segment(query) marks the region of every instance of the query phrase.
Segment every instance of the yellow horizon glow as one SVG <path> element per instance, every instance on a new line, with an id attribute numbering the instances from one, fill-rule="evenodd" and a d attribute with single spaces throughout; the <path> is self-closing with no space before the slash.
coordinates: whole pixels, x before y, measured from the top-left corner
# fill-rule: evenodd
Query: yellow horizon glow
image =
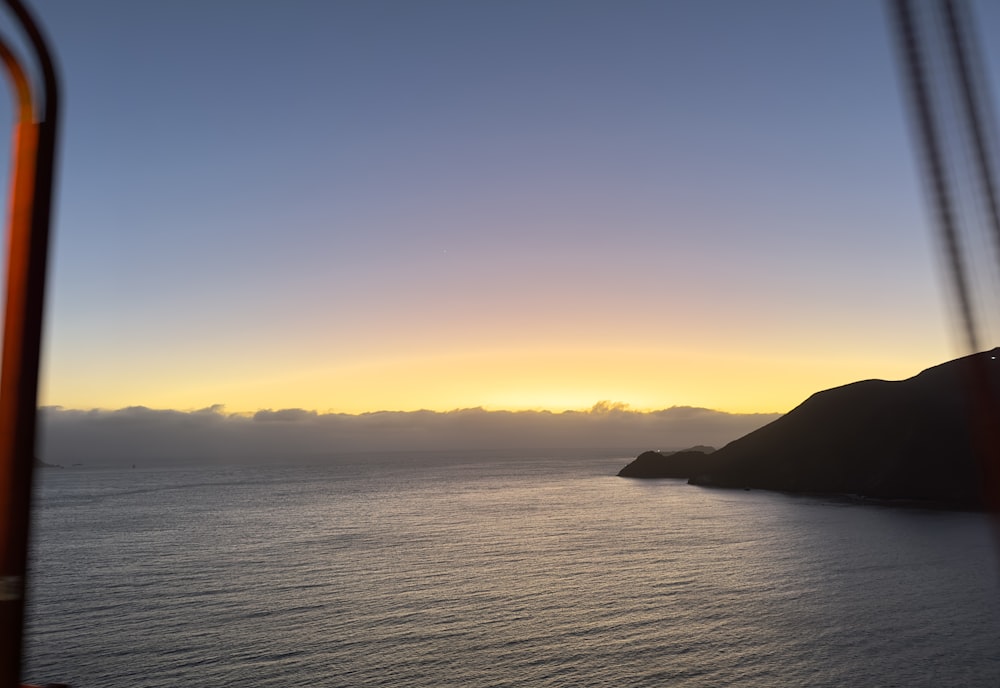
<path id="1" fill-rule="evenodd" d="M 169 367 L 142 375 L 119 375 L 101 385 L 89 376 L 60 377 L 58 386 L 50 383 L 56 376 L 43 378 L 42 404 L 81 409 L 114 409 L 129 406 L 191 410 L 222 404 L 229 413 L 251 413 L 261 409 L 302 408 L 316 411 L 354 414 L 381 411 L 449 411 L 465 408 L 517 411 L 584 411 L 603 401 L 626 404 L 630 410 L 644 412 L 679 406 L 703 407 L 731 413 L 785 413 L 816 392 L 866 378 L 904 379 L 939 361 L 915 361 L 911 358 L 846 356 L 817 363 L 817 357 L 777 353 L 682 350 L 667 352 L 656 347 L 611 349 L 599 348 L 562 351 L 555 349 L 522 349 L 372 358 L 334 366 L 308 361 L 264 372 L 246 364 L 212 371 L 208 365 L 181 376 Z"/>

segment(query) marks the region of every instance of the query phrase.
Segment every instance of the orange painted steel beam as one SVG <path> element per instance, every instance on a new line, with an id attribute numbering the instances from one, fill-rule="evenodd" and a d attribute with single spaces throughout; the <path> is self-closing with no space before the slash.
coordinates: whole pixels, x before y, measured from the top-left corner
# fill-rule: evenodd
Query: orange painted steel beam
<path id="1" fill-rule="evenodd" d="M 17 120 L 15 125 L 7 239 L 7 299 L 4 318 L 2 365 L 0 372 L 0 688 L 20 685 L 21 655 L 23 640 L 30 508 L 35 450 L 38 373 L 53 180 L 58 104 L 58 85 L 48 47 L 32 17 L 19 0 L 2 0 L 24 36 L 39 71 L 40 99 L 18 57 L 0 39 L 0 57 L 16 97 Z"/>

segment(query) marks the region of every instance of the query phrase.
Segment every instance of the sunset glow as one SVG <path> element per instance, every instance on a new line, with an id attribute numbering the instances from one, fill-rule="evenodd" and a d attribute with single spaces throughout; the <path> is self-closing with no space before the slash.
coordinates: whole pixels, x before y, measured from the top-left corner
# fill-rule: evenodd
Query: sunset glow
<path id="1" fill-rule="evenodd" d="M 504 350 L 476 354 L 448 353 L 422 356 L 373 359 L 340 366 L 311 365 L 273 369 L 264 375 L 250 366 L 209 373 L 201 380 L 156 373 L 103 389 L 107 401 L 98 404 L 91 391 L 97 380 L 80 379 L 78 391 L 66 383 L 63 388 L 72 408 L 140 406 L 148 388 L 157 388 L 159 407 L 196 410 L 222 402 L 230 412 L 248 412 L 263 408 L 303 408 L 350 413 L 378 410 L 448 410 L 474 407 L 517 410 L 586 410 L 601 400 L 620 403 L 641 411 L 688 405 L 739 413 L 780 412 L 792 408 L 815 391 L 869 377 L 900 379 L 919 372 L 911 361 L 888 358 L 833 359 L 820 367 L 812 357 L 756 356 L 741 352 L 694 352 L 623 348 L 615 350 L 526 351 Z"/>
<path id="2" fill-rule="evenodd" d="M 642 411 L 689 405 L 735 412 L 785 412 L 817 390 L 869 377 L 904 379 L 955 354 L 882 15 L 876 2 L 847 2 L 807 8 L 797 3 L 581 3 L 391 3 L 391 13 L 365 3 L 306 3 L 288 7 L 204 8 L 196 22 L 172 3 L 125 9 L 42 0 L 37 3 L 61 55 L 69 105 L 59 182 L 41 401 L 79 409 L 137 406 L 193 410 L 219 404 L 235 412 L 287 407 L 351 413 L 424 409 L 587 409 L 604 400 Z M 141 37 L 124 54 L 121 36 Z"/>

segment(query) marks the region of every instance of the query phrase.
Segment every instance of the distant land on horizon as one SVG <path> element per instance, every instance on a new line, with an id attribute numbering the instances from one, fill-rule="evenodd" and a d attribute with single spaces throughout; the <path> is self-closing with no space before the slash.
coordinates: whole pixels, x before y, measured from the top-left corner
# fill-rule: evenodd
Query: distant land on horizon
<path id="1" fill-rule="evenodd" d="M 618 472 L 621 477 L 650 478 L 686 478 L 693 485 L 767 489 L 803 493 L 834 493 L 889 500 L 914 500 L 960 508 L 985 508 L 984 475 L 980 459 L 984 451 L 996 451 L 997 418 L 984 415 L 996 412 L 1000 375 L 1000 348 L 942 363 L 902 381 L 866 380 L 818 392 L 787 414 L 709 454 L 697 448 L 672 454 L 645 452 Z M 977 427 L 994 433 L 992 448 L 984 450 L 990 439 L 971 427 L 973 418 L 982 419 Z"/>

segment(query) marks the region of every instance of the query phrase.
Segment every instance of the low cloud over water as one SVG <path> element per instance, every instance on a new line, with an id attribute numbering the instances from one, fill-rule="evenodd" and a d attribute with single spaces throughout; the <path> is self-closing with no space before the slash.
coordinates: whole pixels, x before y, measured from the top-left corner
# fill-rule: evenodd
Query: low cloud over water
<path id="1" fill-rule="evenodd" d="M 52 406 L 42 409 L 40 427 L 40 458 L 49 463 L 94 465 L 181 462 L 263 462 L 316 460 L 348 453 L 374 451 L 495 450 L 576 448 L 613 449 L 627 454 L 647 449 L 677 449 L 697 444 L 722 445 L 778 417 L 779 414 L 732 414 L 703 408 L 676 407 L 650 412 L 631 411 L 623 404 L 600 402 L 588 411 L 491 411 L 475 408 L 448 411 L 377 412 L 360 414 L 322 413 L 301 409 L 261 410 L 253 414 L 229 414 L 221 405 L 194 411 L 160 410 L 134 406 L 117 410 L 70 410 Z"/>

